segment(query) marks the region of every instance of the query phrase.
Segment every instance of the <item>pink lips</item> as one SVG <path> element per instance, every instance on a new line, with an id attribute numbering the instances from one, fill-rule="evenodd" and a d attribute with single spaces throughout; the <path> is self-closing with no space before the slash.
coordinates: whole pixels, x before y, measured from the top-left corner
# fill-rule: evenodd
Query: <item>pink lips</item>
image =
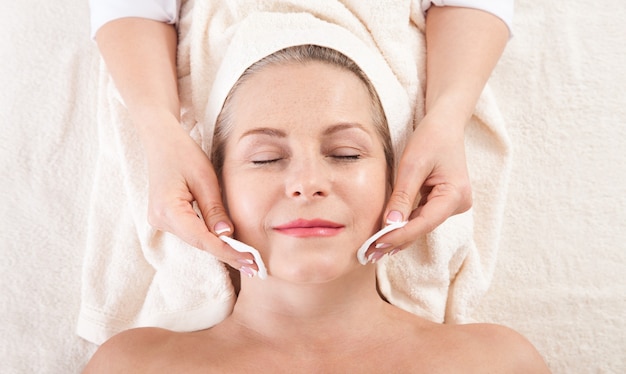
<path id="1" fill-rule="evenodd" d="M 308 220 L 302 219 L 298 219 L 291 222 L 278 226 L 274 227 L 274 230 L 285 235 L 297 237 L 327 237 L 336 235 L 343 230 L 344 226 L 334 222 L 318 219 Z"/>

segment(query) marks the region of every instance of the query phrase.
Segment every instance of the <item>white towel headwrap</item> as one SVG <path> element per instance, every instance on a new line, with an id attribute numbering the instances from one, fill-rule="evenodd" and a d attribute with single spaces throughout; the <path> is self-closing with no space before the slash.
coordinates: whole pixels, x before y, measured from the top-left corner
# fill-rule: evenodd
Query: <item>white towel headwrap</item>
<path id="1" fill-rule="evenodd" d="M 372 82 L 378 94 L 388 122 L 392 143 L 397 154 L 404 147 L 405 141 L 412 130 L 412 118 L 411 107 L 406 91 L 399 82 L 378 50 L 370 47 L 345 28 L 319 19 L 307 13 L 256 12 L 249 15 L 231 30 L 234 34 L 217 74 L 209 98 L 205 117 L 200 132 L 204 151 L 210 154 L 215 123 L 230 90 L 247 68 L 263 58 L 282 49 L 293 46 L 311 44 L 334 49 L 344 54 L 358 65 Z"/>

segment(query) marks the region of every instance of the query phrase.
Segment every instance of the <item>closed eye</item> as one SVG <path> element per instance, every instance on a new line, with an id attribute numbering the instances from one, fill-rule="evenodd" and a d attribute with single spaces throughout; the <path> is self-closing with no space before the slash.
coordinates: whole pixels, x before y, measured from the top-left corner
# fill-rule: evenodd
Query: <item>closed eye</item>
<path id="1" fill-rule="evenodd" d="M 339 146 L 329 150 L 326 154 L 330 158 L 339 162 L 346 162 L 355 161 L 361 158 L 363 154 L 361 149 L 349 146 Z"/>
<path id="2" fill-rule="evenodd" d="M 356 154 L 354 155 L 338 155 L 330 156 L 337 159 L 355 160 L 360 158 L 361 156 L 360 154 Z"/>
<path id="3" fill-rule="evenodd" d="M 281 160 L 283 158 L 274 158 L 276 159 L 258 160 L 254 160 L 251 162 L 255 165 L 264 165 L 268 164 L 275 163 Z"/>
<path id="4" fill-rule="evenodd" d="M 258 150 L 249 156 L 249 162 L 256 166 L 269 165 L 277 163 L 289 157 L 288 153 L 281 149 L 277 149 L 276 147 L 269 147 L 265 146 L 258 149 Z"/>
<path id="5" fill-rule="evenodd" d="M 328 156 L 335 160 L 342 162 L 350 162 L 358 160 L 362 157 L 361 156 L 360 154 L 355 154 L 351 155 L 334 155 Z"/>

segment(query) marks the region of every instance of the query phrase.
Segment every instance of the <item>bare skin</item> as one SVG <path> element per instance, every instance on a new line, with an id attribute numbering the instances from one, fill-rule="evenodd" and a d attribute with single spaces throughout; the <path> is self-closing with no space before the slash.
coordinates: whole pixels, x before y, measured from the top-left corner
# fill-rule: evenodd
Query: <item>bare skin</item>
<path id="1" fill-rule="evenodd" d="M 507 27 L 500 19 L 484 11 L 466 8 L 433 6 L 427 13 L 427 81 L 425 103 L 426 115 L 410 138 L 400 162 L 396 183 L 384 215 L 392 220 L 411 220 L 407 226 L 382 237 L 376 242 L 388 244 L 383 252 L 406 248 L 418 238 L 431 231 L 452 215 L 464 212 L 472 206 L 471 187 L 465 159 L 464 130 L 480 94 L 505 47 L 509 34 Z M 207 251 L 238 270 L 251 256 L 233 251 L 214 235 L 225 227 L 234 228 L 221 202 L 219 190 L 211 163 L 179 125 L 180 106 L 176 82 L 176 31 L 173 25 L 137 18 L 124 18 L 107 23 L 97 33 L 98 47 L 125 102 L 143 144 L 149 168 L 149 197 L 148 220 L 157 229 L 173 233 L 191 245 Z M 190 204 L 197 201 L 204 220 L 198 220 Z M 416 200 L 421 202 L 413 211 Z"/>
<path id="2" fill-rule="evenodd" d="M 549 373 L 547 367 L 533 346 L 519 334 L 507 328 L 490 324 L 444 325 L 431 322 L 386 303 L 377 293 L 375 265 L 361 266 L 356 257 L 356 248 L 375 231 L 385 205 L 388 166 L 385 159 L 382 142 L 371 119 L 370 99 L 363 83 L 350 72 L 325 63 L 271 65 L 254 74 L 239 87 L 233 99 L 232 131 L 226 143 L 222 181 L 229 209 L 237 228 L 237 237 L 258 249 L 266 260 L 270 274 L 266 281 L 255 277 L 242 277 L 240 292 L 232 314 L 215 327 L 197 332 L 181 333 L 155 328 L 129 330 L 114 337 L 101 346 L 86 368 L 85 373 L 237 373 L 241 372 L 294 373 Z"/>
<path id="3" fill-rule="evenodd" d="M 485 324 L 459 325 L 443 325 L 432 323 L 400 310 L 381 301 L 381 318 L 374 321 L 362 320 L 357 327 L 339 323 L 325 328 L 312 337 L 311 330 L 295 324 L 273 332 L 272 336 L 267 336 L 245 325 L 234 315 L 212 329 L 191 333 L 175 333 L 167 330 L 151 328 L 133 330 L 120 334 L 105 344 L 91 362 L 85 373 L 108 372 L 159 373 L 175 372 L 196 373 L 242 373 L 251 371 L 273 373 L 381 373 L 386 372 L 409 373 L 550 373 L 541 357 L 527 340 L 515 332 L 501 326 Z"/>

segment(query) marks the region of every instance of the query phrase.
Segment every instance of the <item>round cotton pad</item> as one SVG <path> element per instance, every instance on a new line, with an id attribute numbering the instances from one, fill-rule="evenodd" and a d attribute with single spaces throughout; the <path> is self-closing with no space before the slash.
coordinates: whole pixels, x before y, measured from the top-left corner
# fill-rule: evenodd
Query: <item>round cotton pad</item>
<path id="1" fill-rule="evenodd" d="M 388 225 L 376 233 L 372 236 L 358 249 L 357 253 L 357 257 L 360 263 L 364 265 L 368 262 L 365 256 L 366 251 L 371 245 L 374 242 L 379 238 L 387 233 L 397 229 L 405 226 L 409 221 L 404 221 L 402 222 L 398 222 L 392 223 Z"/>
<path id="2" fill-rule="evenodd" d="M 267 271 L 263 261 L 258 250 L 244 243 L 227 236 L 222 235 L 218 237 L 234 249 L 239 252 L 246 252 L 252 254 L 258 267 L 258 275 L 260 279 L 267 279 Z"/>

